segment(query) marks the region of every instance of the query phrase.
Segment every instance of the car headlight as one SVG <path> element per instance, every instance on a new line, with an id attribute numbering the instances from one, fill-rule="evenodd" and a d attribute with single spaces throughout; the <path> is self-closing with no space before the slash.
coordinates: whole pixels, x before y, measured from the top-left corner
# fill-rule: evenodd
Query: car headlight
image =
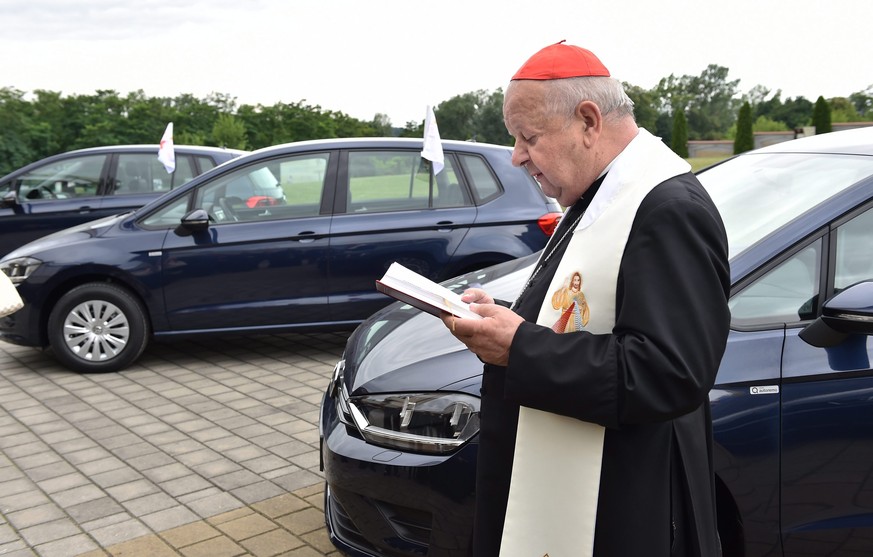
<path id="1" fill-rule="evenodd" d="M 447 393 L 431 392 L 427 393 L 371 394 L 347 398 L 344 387 L 338 395 L 341 416 L 345 414 L 368 442 L 384 447 L 430 454 L 448 454 L 458 449 L 478 433 L 480 400 L 476 397 L 460 393 Z"/>
<path id="2" fill-rule="evenodd" d="M 4 261 L 0 264 L 0 268 L 10 279 L 13 284 L 18 284 L 26 281 L 29 277 L 43 262 L 39 260 L 31 257 L 22 257 Z"/>

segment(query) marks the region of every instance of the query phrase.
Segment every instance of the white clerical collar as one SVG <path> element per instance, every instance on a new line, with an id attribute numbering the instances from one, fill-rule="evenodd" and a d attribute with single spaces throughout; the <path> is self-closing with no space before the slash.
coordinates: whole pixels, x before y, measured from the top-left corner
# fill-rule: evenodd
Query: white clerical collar
<path id="1" fill-rule="evenodd" d="M 620 165 L 633 164 L 634 159 L 650 140 L 661 141 L 643 128 L 639 128 L 638 133 L 628 144 L 606 167 L 600 176 L 607 175 L 588 207 L 576 230 L 581 230 L 592 224 L 612 202 L 622 182 L 620 178 L 620 167 L 617 172 L 607 174 L 619 163 Z"/>

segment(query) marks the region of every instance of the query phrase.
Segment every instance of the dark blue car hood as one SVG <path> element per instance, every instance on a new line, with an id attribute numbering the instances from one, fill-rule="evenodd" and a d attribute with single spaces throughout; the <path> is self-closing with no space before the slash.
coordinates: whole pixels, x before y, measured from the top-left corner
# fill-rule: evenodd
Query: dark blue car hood
<path id="1" fill-rule="evenodd" d="M 3 257 L 4 260 L 32 256 L 48 250 L 75 243 L 100 235 L 130 215 L 132 213 L 122 213 L 122 214 L 106 217 L 71 227 L 48 235 L 21 246 Z"/>
<path id="2" fill-rule="evenodd" d="M 348 390 L 352 395 L 412 389 L 418 391 L 453 390 L 468 391 L 478 396 L 479 378 L 482 372 L 482 363 L 461 343 L 451 335 L 440 319 L 404 304 L 397 302 L 376 313 L 355 330 L 346 345 L 344 379 Z M 497 299 L 513 300 L 540 254 L 536 254 L 463 275 L 442 284 L 457 293 L 474 286 L 482 287 Z M 381 342 L 389 338 L 391 342 Z"/>

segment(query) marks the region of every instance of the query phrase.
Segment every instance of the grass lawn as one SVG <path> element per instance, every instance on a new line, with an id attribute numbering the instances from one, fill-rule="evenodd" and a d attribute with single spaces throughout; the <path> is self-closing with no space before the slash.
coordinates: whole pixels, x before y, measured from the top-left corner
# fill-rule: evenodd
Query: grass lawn
<path id="1" fill-rule="evenodd" d="M 729 157 L 697 157 L 686 159 L 691 164 L 693 173 L 713 164 L 717 163 Z"/>

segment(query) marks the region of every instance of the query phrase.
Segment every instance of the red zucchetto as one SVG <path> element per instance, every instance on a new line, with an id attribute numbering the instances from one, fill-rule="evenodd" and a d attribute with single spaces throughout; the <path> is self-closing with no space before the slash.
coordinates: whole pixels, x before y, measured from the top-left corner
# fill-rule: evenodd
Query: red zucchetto
<path id="1" fill-rule="evenodd" d="M 547 80 L 580 77 L 598 76 L 609 77 L 610 73 L 598 58 L 590 51 L 577 46 L 564 44 L 565 40 L 544 48 L 535 54 L 525 62 L 512 78 L 512 80 Z"/>

